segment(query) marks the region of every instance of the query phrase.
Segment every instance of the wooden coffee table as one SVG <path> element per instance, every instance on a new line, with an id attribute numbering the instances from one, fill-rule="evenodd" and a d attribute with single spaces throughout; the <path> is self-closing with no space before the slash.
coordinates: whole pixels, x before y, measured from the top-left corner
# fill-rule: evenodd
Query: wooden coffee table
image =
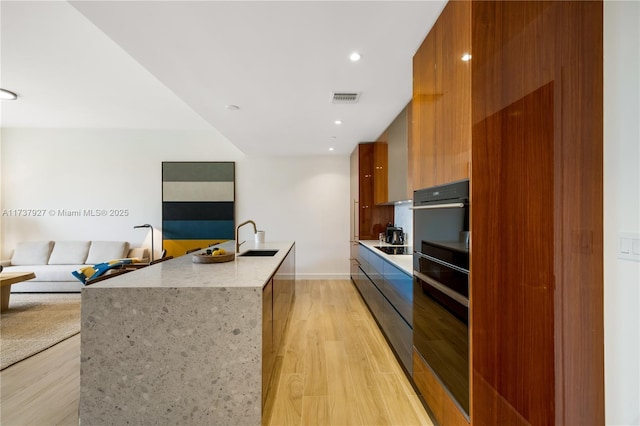
<path id="1" fill-rule="evenodd" d="M 0 285 L 1 289 L 0 298 L 0 312 L 3 312 L 8 309 L 10 295 L 11 293 L 11 285 L 14 284 L 25 281 L 35 278 L 35 273 L 31 272 L 0 272 Z"/>

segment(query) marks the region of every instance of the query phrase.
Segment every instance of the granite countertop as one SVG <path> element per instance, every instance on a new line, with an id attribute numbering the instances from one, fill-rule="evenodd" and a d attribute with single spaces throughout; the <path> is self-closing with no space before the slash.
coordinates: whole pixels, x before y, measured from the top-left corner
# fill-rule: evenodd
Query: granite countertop
<path id="1" fill-rule="evenodd" d="M 402 255 L 393 255 L 387 254 L 375 248 L 376 247 L 380 246 L 380 242 L 377 240 L 360 240 L 359 243 L 368 248 L 377 255 L 383 258 L 396 266 L 401 269 L 408 274 L 413 276 L 413 258 L 412 254 Z M 397 245 L 383 244 L 383 246 L 400 247 L 402 246 Z M 412 247 L 407 245 L 406 247 L 410 248 Z"/>
<path id="2" fill-rule="evenodd" d="M 85 287 L 83 290 L 88 290 L 102 288 L 168 288 L 217 287 L 232 288 L 263 287 L 278 268 L 295 242 L 268 242 L 257 244 L 249 240 L 240 246 L 241 254 L 248 250 L 255 249 L 278 249 L 278 253 L 271 257 L 244 257 L 236 255 L 235 259 L 229 262 L 204 264 L 192 262 L 192 253 L 162 262 Z M 224 248 L 228 253 L 234 253 L 236 241 L 232 240 L 215 246 Z"/>

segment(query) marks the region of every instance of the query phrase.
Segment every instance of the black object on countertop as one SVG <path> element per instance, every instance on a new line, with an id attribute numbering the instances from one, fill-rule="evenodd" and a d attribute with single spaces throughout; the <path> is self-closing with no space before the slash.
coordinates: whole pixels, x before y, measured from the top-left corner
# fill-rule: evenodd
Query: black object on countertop
<path id="1" fill-rule="evenodd" d="M 411 255 L 412 253 L 411 248 L 407 246 L 375 246 L 375 248 L 382 251 L 387 254 L 394 255 Z"/>
<path id="2" fill-rule="evenodd" d="M 386 243 L 396 245 L 404 245 L 404 235 L 402 227 L 395 227 L 391 224 L 388 224 L 385 235 L 385 239 Z"/>

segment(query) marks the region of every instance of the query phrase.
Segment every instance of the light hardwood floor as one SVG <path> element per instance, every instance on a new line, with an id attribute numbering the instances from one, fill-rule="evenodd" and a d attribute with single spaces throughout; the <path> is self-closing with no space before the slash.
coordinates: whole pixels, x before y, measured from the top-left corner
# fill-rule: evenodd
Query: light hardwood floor
<path id="1" fill-rule="evenodd" d="M 429 417 L 353 284 L 347 280 L 296 281 L 296 297 L 284 336 L 284 344 L 276 359 L 276 366 L 264 413 L 264 425 L 403 425 L 433 425 Z M 8 368 L 0 373 L 0 424 L 5 425 L 78 425 L 80 342 L 79 335 L 64 341 L 50 349 Z"/>

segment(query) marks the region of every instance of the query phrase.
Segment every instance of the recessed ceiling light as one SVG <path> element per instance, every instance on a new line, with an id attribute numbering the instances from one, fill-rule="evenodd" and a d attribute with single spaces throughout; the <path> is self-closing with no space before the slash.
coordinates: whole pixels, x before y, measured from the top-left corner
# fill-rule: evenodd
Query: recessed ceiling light
<path id="1" fill-rule="evenodd" d="M 352 52 L 354 53 L 351 53 L 350 57 L 349 57 L 352 62 L 356 62 L 360 60 L 361 59 L 361 55 L 357 52 Z"/>
<path id="2" fill-rule="evenodd" d="M 225 108 L 232 111 L 239 110 L 240 108 L 239 106 L 232 104 L 228 104 L 230 105 L 226 105 Z"/>
<path id="3" fill-rule="evenodd" d="M 5 100 L 16 100 L 17 98 L 17 94 L 8 90 L 4 89 L 0 89 L 0 99 Z"/>
<path id="4" fill-rule="evenodd" d="M 340 120 L 336 120 L 333 122 L 337 125 L 343 124 L 342 123 L 342 121 Z"/>
<path id="5" fill-rule="evenodd" d="M 465 53 L 461 58 L 462 61 L 468 61 L 472 58 L 471 54 L 467 53 Z"/>
<path id="6" fill-rule="evenodd" d="M 330 146 L 329 151 L 334 151 L 334 149 L 335 148 L 331 147 Z"/>

